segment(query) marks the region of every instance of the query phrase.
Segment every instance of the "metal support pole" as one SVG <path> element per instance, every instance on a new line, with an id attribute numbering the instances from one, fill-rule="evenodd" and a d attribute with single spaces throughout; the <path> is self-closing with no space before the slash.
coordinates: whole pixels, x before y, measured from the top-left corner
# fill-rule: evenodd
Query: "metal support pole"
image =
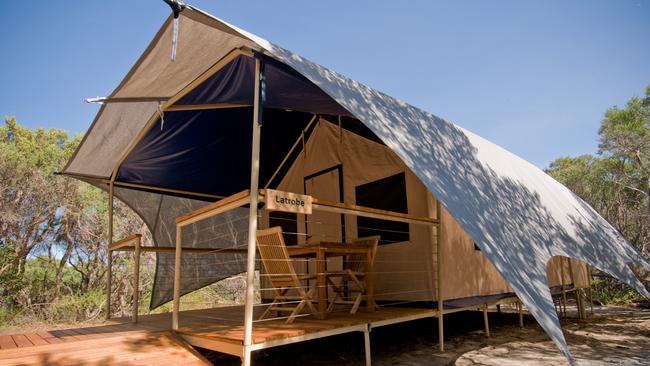
<path id="1" fill-rule="evenodd" d="M 108 232 L 107 255 L 107 277 L 106 300 L 106 320 L 110 319 L 111 315 L 111 299 L 112 277 L 112 265 L 113 253 L 109 248 L 113 241 L 113 208 L 114 194 L 113 190 L 114 188 L 112 180 L 109 184 L 109 191 L 108 214 Z"/>
<path id="2" fill-rule="evenodd" d="M 594 316 L 594 299 L 593 294 L 591 291 L 591 283 L 592 279 L 591 274 L 591 266 L 587 264 L 587 284 L 589 287 L 589 306 L 591 309 L 591 316 Z"/>
<path id="3" fill-rule="evenodd" d="M 366 325 L 364 332 L 364 337 L 365 357 L 365 365 L 367 366 L 371 366 L 372 363 L 371 358 L 371 354 L 370 333 L 370 328 Z"/>
<path id="4" fill-rule="evenodd" d="M 485 333 L 486 337 L 490 337 L 489 321 L 488 316 L 488 307 L 486 304 L 483 309 L 483 313 L 484 323 Z"/>
<path id="5" fill-rule="evenodd" d="M 135 242 L 134 254 L 134 267 L 133 290 L 133 310 L 132 319 L 133 323 L 138 323 L 139 293 L 139 282 L 140 273 L 141 239 L 142 238 L 138 237 Z"/>
<path id="6" fill-rule="evenodd" d="M 249 210 L 248 245 L 246 284 L 246 292 L 244 322 L 244 346 L 247 347 L 252 344 L 252 329 L 253 313 L 254 291 L 254 282 L 256 251 L 256 233 L 258 226 L 257 213 L 258 215 L 257 207 L 259 200 L 259 194 L 258 190 L 259 182 L 259 164 L 260 142 L 261 127 L 263 114 L 264 92 L 264 66 L 261 60 L 257 57 L 255 64 L 255 90 L 253 112 L 254 118 L 253 123 L 252 144 L 251 167 L 250 197 Z M 243 366 L 249 366 L 251 363 L 251 355 L 249 351 L 244 353 Z"/>
<path id="7" fill-rule="evenodd" d="M 182 248 L 182 233 L 183 227 L 177 224 L 176 229 L 176 238 L 174 274 L 173 304 L 172 325 L 172 330 L 177 330 L 179 325 L 179 321 L 181 282 Z"/>
<path id="8" fill-rule="evenodd" d="M 444 352 L 444 335 L 443 316 L 444 310 L 442 280 L 443 257 L 442 252 L 443 243 L 442 234 L 441 204 L 436 197 L 436 215 L 438 219 L 439 225 L 436 230 L 438 238 L 437 243 L 437 296 L 438 318 L 438 325 L 439 347 L 440 352 Z"/>
<path id="9" fill-rule="evenodd" d="M 523 319 L 523 306 L 522 302 L 517 302 L 518 311 L 519 315 L 519 324 L 520 328 L 523 328 L 524 324 Z"/>

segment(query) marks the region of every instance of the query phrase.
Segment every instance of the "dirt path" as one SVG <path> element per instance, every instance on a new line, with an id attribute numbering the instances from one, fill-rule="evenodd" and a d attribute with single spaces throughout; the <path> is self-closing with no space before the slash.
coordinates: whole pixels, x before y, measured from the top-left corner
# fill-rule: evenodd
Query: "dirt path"
<path id="1" fill-rule="evenodd" d="M 563 328 L 572 352 L 580 365 L 650 365 L 650 311 L 625 308 L 603 308 L 596 311 L 595 317 L 585 320 L 570 319 L 563 321 Z M 548 339 L 539 326 L 530 326 L 523 329 L 505 327 L 499 331 L 495 340 L 490 340 L 490 345 L 480 349 L 466 352 L 459 356 L 455 363 L 460 366 L 475 365 L 560 365 L 567 364 L 553 343 Z"/>
<path id="2" fill-rule="evenodd" d="M 566 361 L 531 316 L 525 317 L 525 328 L 519 328 L 516 314 L 508 313 L 490 313 L 491 335 L 489 339 L 485 337 L 482 328 L 482 313 L 468 313 L 450 314 L 445 317 L 446 341 L 446 352 L 441 354 L 437 351 L 436 321 L 429 319 L 374 329 L 371 334 L 373 365 L 379 366 L 398 365 L 411 366 L 426 365 L 567 365 Z M 581 365 L 650 365 L 650 310 L 608 307 L 596 309 L 595 317 L 585 320 L 571 319 L 563 320 L 562 324 L 573 354 Z M 363 340 L 362 334 L 350 334 L 257 352 L 254 357 L 255 366 L 274 365 L 282 366 L 301 365 L 364 365 Z M 217 365 L 239 365 L 239 359 L 206 352 L 209 359 Z"/>

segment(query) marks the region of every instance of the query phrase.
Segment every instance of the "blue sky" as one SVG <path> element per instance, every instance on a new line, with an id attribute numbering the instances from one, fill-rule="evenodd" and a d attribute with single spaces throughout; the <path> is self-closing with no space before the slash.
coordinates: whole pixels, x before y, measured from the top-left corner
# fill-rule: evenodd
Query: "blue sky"
<path id="1" fill-rule="evenodd" d="M 650 79 L 650 1 L 448 1 L 257 1 L 195 0 L 192 4 L 321 64 L 456 123 L 485 137 L 543 168 L 556 157 L 596 152 L 597 131 L 604 112 L 609 106 L 622 105 L 633 95 L 642 95 Z M 4 51 L 0 61 L 0 115 L 15 115 L 20 122 L 31 127 L 58 127 L 77 133 L 86 132 L 98 107 L 83 103 L 82 98 L 108 95 L 143 51 L 167 15 L 168 9 L 162 0 L 49 2 L 32 0 L 2 1 L 0 12 L 0 44 Z"/>

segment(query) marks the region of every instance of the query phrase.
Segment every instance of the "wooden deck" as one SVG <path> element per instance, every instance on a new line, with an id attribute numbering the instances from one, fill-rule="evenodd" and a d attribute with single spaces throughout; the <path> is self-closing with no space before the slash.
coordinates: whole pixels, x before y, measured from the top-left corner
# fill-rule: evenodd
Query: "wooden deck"
<path id="1" fill-rule="evenodd" d="M 426 309 L 395 307 L 384 307 L 374 312 L 368 312 L 365 308 L 352 315 L 345 311 L 328 313 L 327 319 L 319 319 L 312 316 L 300 317 L 291 324 L 285 324 L 284 319 L 276 320 L 255 321 L 253 325 L 253 344 L 250 349 L 251 351 L 351 332 L 368 332 L 371 328 L 418 319 L 437 316 L 436 309 Z M 243 314 L 243 307 L 228 307 L 230 308 L 213 309 L 196 313 L 181 314 L 179 326 L 177 333 L 192 345 L 238 356 L 242 355 L 244 351 L 243 342 L 244 337 Z M 257 319 L 264 309 L 256 307 L 255 311 Z"/>
<path id="2" fill-rule="evenodd" d="M 89 339 L 82 336 L 65 336 L 63 340 L 57 337 L 43 339 L 39 336 L 29 335 L 21 335 L 5 336 L 15 340 L 14 347 L 0 349 L 0 364 L 5 365 L 159 365 L 211 365 L 206 359 L 171 331 L 156 331 L 154 332 L 137 332 L 119 336 L 115 335 Z M 4 342 L 3 346 L 10 345 Z M 74 329 L 78 331 L 84 328 Z"/>
<path id="3" fill-rule="evenodd" d="M 141 316 L 137 324 L 130 323 L 131 318 L 114 319 L 101 325 L 12 335 L 0 335 L 0 365 L 28 365 L 32 364 L 63 365 L 73 364 L 82 365 L 116 364 L 133 365 L 164 365 L 169 364 L 204 365 L 210 363 L 187 344 L 238 356 L 243 356 L 243 306 L 229 307 L 181 312 L 179 330 L 175 333 L 171 331 L 171 313 Z M 392 308 L 386 307 L 374 312 L 360 311 L 353 315 L 343 311 L 328 314 L 328 318 L 323 320 L 310 316 L 300 317 L 292 324 L 285 324 L 283 320 L 255 321 L 253 329 L 253 345 L 250 351 L 350 332 L 368 332 L 370 328 L 412 320 L 436 316 L 436 311 L 432 309 Z M 256 306 L 256 313 L 260 314 L 264 309 Z"/>

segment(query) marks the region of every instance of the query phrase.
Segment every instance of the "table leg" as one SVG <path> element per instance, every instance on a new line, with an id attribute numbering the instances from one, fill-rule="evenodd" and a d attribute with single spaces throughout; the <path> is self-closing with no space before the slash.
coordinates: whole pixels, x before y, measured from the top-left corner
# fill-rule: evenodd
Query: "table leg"
<path id="1" fill-rule="evenodd" d="M 326 270 L 326 259 L 324 250 L 319 249 L 317 252 L 316 262 L 317 280 L 317 289 L 318 311 L 317 317 L 321 319 L 325 319 L 327 310 L 327 293 Z"/>
<path id="2" fill-rule="evenodd" d="M 369 249 L 367 256 L 367 263 L 366 270 L 367 272 L 365 277 L 366 283 L 366 300 L 368 309 L 371 313 L 375 311 L 374 290 L 374 273 L 372 253 Z"/>

